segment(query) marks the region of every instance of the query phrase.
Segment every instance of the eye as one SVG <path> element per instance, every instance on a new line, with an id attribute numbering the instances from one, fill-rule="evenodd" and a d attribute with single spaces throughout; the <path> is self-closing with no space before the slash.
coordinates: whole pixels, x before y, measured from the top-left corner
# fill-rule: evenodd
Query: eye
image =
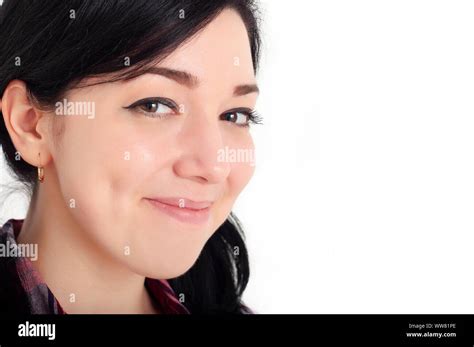
<path id="1" fill-rule="evenodd" d="M 261 124 L 262 118 L 258 115 L 256 111 L 249 109 L 235 109 L 237 110 L 232 110 L 225 113 L 221 115 L 220 119 L 227 121 L 232 122 L 239 126 L 244 127 L 249 127 L 250 123 L 257 124 Z"/>
<path id="2" fill-rule="evenodd" d="M 162 117 L 171 114 L 177 113 L 178 107 L 172 100 L 164 98 L 146 98 L 138 101 L 129 106 L 125 107 L 127 109 L 131 109 L 145 114 L 151 117 Z"/>

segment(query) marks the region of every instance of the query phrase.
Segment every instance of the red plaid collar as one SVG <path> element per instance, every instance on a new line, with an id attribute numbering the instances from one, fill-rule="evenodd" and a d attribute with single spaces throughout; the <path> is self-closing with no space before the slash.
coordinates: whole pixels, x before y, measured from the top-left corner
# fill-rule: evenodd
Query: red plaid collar
<path id="1" fill-rule="evenodd" d="M 0 256 L 0 313 L 6 312 L 17 314 L 67 314 L 60 304 L 27 257 L 15 256 Z M 145 285 L 162 314 L 190 314 L 188 310 L 177 298 L 173 290 L 167 280 L 145 278 Z M 9 219 L 0 230 L 0 244 L 4 245 L 4 249 L 17 246 L 16 240 L 23 224 L 23 219 Z"/>

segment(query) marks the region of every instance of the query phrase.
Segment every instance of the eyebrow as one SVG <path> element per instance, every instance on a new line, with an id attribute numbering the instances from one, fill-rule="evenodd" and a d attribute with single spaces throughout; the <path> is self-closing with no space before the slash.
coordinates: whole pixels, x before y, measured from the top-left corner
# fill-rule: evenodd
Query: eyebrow
<path id="1" fill-rule="evenodd" d="M 195 88 L 200 84 L 199 79 L 195 76 L 189 73 L 189 72 L 162 67 L 158 67 L 154 66 L 156 67 L 151 67 L 144 72 L 146 73 L 160 75 L 169 79 L 173 80 L 178 83 L 184 85 L 189 88 Z M 258 86 L 255 84 L 242 84 L 244 85 L 239 85 L 234 88 L 233 96 L 242 96 L 253 93 L 260 93 Z"/>

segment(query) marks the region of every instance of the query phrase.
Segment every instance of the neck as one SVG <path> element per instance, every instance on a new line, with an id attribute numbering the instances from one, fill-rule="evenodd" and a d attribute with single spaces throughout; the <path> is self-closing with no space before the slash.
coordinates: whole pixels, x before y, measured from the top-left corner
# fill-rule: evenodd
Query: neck
<path id="1" fill-rule="evenodd" d="M 58 183 L 54 175 L 50 174 L 47 180 L 40 184 L 34 195 L 18 238 L 18 243 L 38 244 L 38 256 L 36 261 L 32 261 L 33 265 L 61 305 L 67 313 L 158 313 L 145 287 L 145 277 L 134 273 L 123 265 L 116 262 L 102 250 L 98 249 L 95 243 L 86 237 L 87 233 L 83 232 L 79 226 L 73 219 L 66 202 L 61 195 L 58 188 Z"/>

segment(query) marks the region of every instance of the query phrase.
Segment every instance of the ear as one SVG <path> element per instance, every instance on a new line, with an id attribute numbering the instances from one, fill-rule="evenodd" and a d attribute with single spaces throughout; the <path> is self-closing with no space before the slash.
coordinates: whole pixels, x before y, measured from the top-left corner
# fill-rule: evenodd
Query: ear
<path id="1" fill-rule="evenodd" d="M 6 127 L 13 143 L 16 149 L 25 161 L 34 166 L 45 166 L 51 161 L 51 155 L 48 145 L 48 120 L 44 113 L 40 111 L 35 107 L 30 99 L 26 84 L 22 81 L 18 80 L 14 80 L 9 83 L 4 92 L 0 105 Z"/>

